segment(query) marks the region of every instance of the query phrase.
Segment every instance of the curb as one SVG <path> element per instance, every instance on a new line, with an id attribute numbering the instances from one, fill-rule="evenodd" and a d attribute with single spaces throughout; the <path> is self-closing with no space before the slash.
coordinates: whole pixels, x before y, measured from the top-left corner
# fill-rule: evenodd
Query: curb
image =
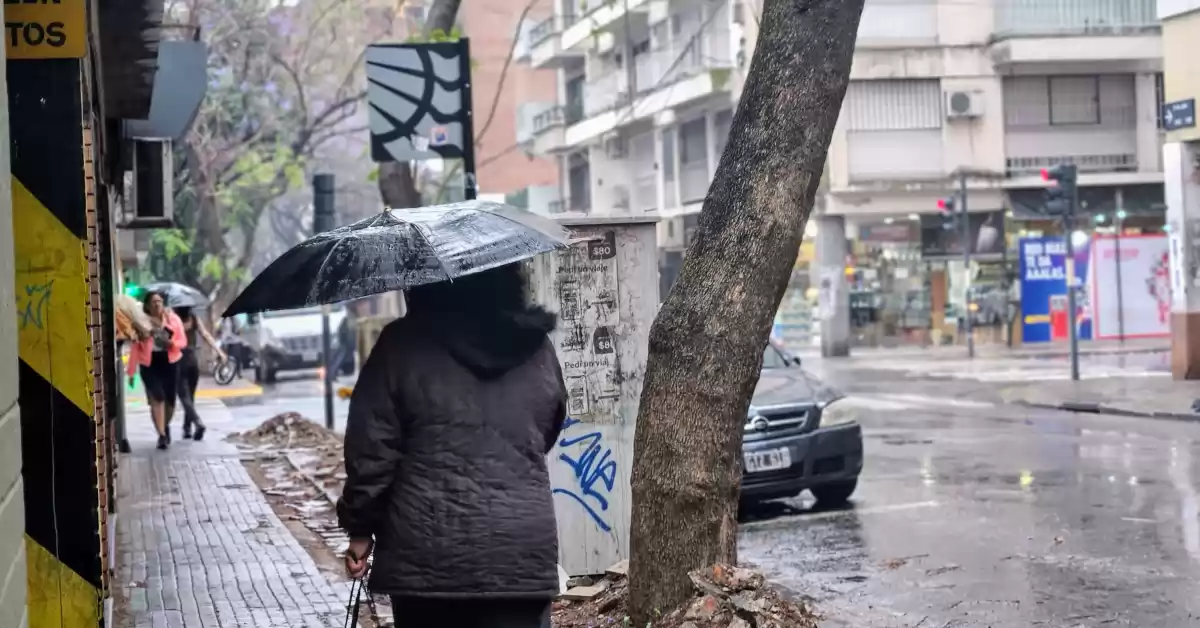
<path id="1" fill-rule="evenodd" d="M 1077 413 L 1096 414 L 1179 421 L 1192 422 L 1200 421 L 1200 414 L 1177 413 L 1167 412 L 1148 412 L 1136 411 L 1104 404 L 1081 402 L 1070 402 L 1048 403 L 1017 400 L 1010 403 L 1022 406 L 1035 408 L 1065 411 Z"/>
<path id="2" fill-rule="evenodd" d="M 225 394 L 199 394 L 204 391 L 198 391 L 196 401 L 219 401 L 228 407 L 262 404 L 266 396 L 261 388 L 257 390 L 248 389 L 243 392 L 237 390 L 221 391 Z M 126 401 L 127 405 L 146 405 L 146 398 L 142 395 L 127 396 Z"/>

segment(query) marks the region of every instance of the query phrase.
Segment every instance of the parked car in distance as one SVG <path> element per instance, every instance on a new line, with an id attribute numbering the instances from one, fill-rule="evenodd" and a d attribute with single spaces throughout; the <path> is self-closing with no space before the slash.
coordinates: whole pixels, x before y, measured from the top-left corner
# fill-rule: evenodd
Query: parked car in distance
<path id="1" fill-rule="evenodd" d="M 969 299 L 968 309 L 972 316 L 972 326 L 1001 326 L 1007 318 L 1007 294 L 1001 286 L 993 284 L 972 285 L 968 291 Z"/>
<path id="2" fill-rule="evenodd" d="M 275 383 L 278 372 L 317 368 L 322 365 L 323 322 L 320 307 L 262 313 L 252 320 L 245 335 L 254 352 L 254 372 L 257 383 Z M 338 353 L 338 328 L 347 313 L 339 306 L 331 309 L 330 322 L 334 354 Z M 351 351 L 343 355 L 343 362 L 340 366 L 339 373 L 353 373 L 355 366 L 355 354 Z"/>
<path id="3" fill-rule="evenodd" d="M 821 506 L 833 506 L 845 503 L 855 491 L 863 463 L 863 448 L 861 428 L 851 410 L 842 403 L 844 395 L 803 370 L 799 358 L 793 356 L 773 340 L 765 350 L 762 375 L 749 408 L 743 435 L 743 474 L 741 488 L 742 504 L 799 496 L 805 490 L 809 490 Z"/>

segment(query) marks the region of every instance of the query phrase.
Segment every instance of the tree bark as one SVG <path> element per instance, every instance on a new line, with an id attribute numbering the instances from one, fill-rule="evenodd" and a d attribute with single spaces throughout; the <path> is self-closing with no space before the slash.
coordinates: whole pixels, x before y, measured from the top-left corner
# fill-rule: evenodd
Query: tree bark
<path id="1" fill-rule="evenodd" d="M 377 182 L 384 205 L 391 208 L 408 208 L 422 206 L 422 197 L 416 186 L 416 181 L 409 163 L 399 162 L 384 162 L 379 164 L 379 168 Z M 426 22 L 423 28 L 424 37 L 428 40 L 437 29 L 448 34 L 453 28 L 455 23 L 461 0 L 435 0 L 428 12 Z"/>
<path id="2" fill-rule="evenodd" d="M 634 625 L 641 626 L 685 601 L 692 589 L 686 572 L 717 562 L 736 562 L 737 509 L 742 468 L 742 432 L 775 312 L 787 286 L 825 164 L 827 150 L 847 86 L 856 34 L 864 0 L 766 0 L 756 49 L 725 150 L 701 212 L 696 239 L 688 251 L 676 283 L 650 329 L 648 360 L 637 425 L 632 475 L 631 588 L 630 609 Z"/>

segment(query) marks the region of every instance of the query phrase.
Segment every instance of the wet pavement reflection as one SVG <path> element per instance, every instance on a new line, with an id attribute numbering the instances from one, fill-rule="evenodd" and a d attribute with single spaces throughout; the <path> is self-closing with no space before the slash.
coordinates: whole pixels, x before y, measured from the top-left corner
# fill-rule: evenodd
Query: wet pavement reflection
<path id="1" fill-rule="evenodd" d="M 865 431 L 866 466 L 851 507 L 838 510 L 815 509 L 810 497 L 770 503 L 746 512 L 740 542 L 741 559 L 761 566 L 777 583 L 815 599 L 823 610 L 856 626 L 1200 626 L 1200 500 L 1197 495 L 1200 424 L 1035 410 L 1010 406 L 968 407 L 915 403 L 907 410 L 861 408 L 859 415 Z"/>

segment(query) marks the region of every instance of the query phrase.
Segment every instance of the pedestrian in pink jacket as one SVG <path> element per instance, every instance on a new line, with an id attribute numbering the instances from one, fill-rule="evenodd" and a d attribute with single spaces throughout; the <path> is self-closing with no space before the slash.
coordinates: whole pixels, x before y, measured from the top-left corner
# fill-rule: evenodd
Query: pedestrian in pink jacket
<path id="1" fill-rule="evenodd" d="M 150 336 L 131 345 L 127 371 L 132 386 L 135 369 L 139 369 L 158 435 L 157 449 L 167 449 L 170 443 L 169 423 L 174 411 L 177 387 L 178 364 L 188 343 L 182 320 L 165 306 L 165 297 L 161 292 L 147 292 L 143 305 L 152 327 Z"/>

